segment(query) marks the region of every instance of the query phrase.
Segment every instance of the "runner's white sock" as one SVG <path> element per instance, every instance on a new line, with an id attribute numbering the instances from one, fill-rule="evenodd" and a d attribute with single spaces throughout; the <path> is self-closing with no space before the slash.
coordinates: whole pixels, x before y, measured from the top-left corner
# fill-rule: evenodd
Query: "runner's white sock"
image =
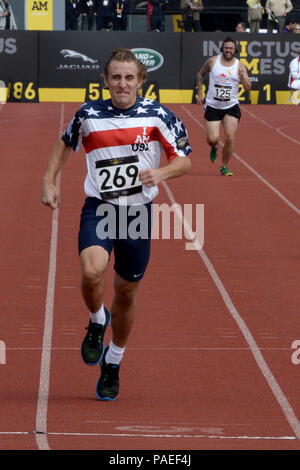
<path id="1" fill-rule="evenodd" d="M 106 317 L 104 308 L 104 304 L 103 303 L 101 307 L 97 312 L 93 313 L 90 312 L 90 316 L 92 323 L 95 323 L 104 325 L 106 320 Z"/>
<path id="2" fill-rule="evenodd" d="M 107 352 L 105 357 L 105 361 L 108 365 L 109 363 L 113 364 L 120 364 L 121 360 L 122 360 L 125 349 L 125 347 L 123 348 L 121 348 L 115 345 L 111 339 L 109 346 L 109 348 Z"/>

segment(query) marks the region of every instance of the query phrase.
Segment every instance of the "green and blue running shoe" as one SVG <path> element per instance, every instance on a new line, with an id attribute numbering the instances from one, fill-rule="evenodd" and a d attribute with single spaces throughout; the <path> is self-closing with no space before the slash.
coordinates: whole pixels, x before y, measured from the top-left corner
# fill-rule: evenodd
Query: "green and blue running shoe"
<path id="1" fill-rule="evenodd" d="M 108 365 L 105 361 L 105 357 L 108 350 L 108 346 L 105 350 L 103 357 L 100 364 L 101 370 L 101 374 L 96 386 L 96 394 L 99 400 L 106 401 L 113 401 L 117 398 L 119 391 L 119 375 L 120 365 L 108 363 Z"/>
<path id="2" fill-rule="evenodd" d="M 110 323 L 111 319 L 111 315 L 109 311 L 105 307 L 106 320 L 104 325 L 94 323 L 90 320 L 89 324 L 87 328 L 88 331 L 83 341 L 81 348 L 81 355 L 84 362 L 88 365 L 94 365 L 99 364 L 103 355 L 104 349 L 103 339 L 106 329 Z"/>
<path id="3" fill-rule="evenodd" d="M 210 160 L 213 164 L 216 161 L 217 157 L 218 146 L 214 147 L 211 147 L 210 156 L 209 155 L 210 159 Z"/>
<path id="4" fill-rule="evenodd" d="M 220 169 L 220 171 L 221 175 L 228 176 L 232 176 L 233 174 L 226 166 L 222 166 Z"/>

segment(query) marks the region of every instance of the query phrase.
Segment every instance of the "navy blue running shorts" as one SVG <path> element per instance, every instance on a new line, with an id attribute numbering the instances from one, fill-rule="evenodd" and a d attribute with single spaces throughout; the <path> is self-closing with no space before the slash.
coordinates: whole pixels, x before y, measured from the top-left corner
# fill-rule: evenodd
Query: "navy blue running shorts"
<path id="1" fill-rule="evenodd" d="M 115 261 L 114 267 L 115 271 L 124 279 L 131 282 L 135 282 L 142 279 L 147 267 L 150 255 L 152 208 L 152 202 L 138 206 L 121 206 L 112 204 L 97 198 L 87 197 L 82 209 L 80 221 L 80 227 L 78 237 L 78 248 L 79 254 L 86 248 L 92 246 L 102 246 L 110 255 L 113 250 Z"/>

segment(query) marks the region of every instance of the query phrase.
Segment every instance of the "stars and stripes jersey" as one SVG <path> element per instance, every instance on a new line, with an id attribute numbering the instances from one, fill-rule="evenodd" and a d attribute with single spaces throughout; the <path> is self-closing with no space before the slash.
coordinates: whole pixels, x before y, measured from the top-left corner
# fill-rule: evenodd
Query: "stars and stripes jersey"
<path id="1" fill-rule="evenodd" d="M 149 202 L 158 195 L 158 186 L 148 188 L 139 181 L 138 176 L 139 171 L 148 168 L 158 168 L 160 164 L 160 158 L 163 150 L 169 162 L 176 157 L 187 157 L 191 152 L 187 131 L 181 120 L 168 109 L 156 101 L 139 97 L 134 106 L 126 110 L 121 110 L 113 106 L 111 100 L 105 100 L 84 103 L 76 113 L 62 136 L 63 141 L 77 152 L 83 144 L 86 153 L 87 173 L 84 184 L 84 189 L 87 196 L 96 197 L 103 200 L 108 200 L 113 204 L 137 205 Z"/>

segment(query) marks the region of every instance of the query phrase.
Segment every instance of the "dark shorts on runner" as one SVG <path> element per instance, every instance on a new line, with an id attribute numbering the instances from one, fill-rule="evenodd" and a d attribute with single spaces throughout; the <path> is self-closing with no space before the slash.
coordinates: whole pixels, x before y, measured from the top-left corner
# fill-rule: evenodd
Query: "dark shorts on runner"
<path id="1" fill-rule="evenodd" d="M 237 104 L 227 109 L 222 109 L 214 108 L 208 105 L 206 107 L 204 116 L 205 120 L 210 121 L 219 121 L 223 119 L 226 114 L 234 117 L 240 120 L 241 116 L 240 106 Z"/>
<path id="2" fill-rule="evenodd" d="M 147 267 L 150 255 L 152 204 L 151 202 L 138 206 L 117 206 L 97 198 L 87 197 L 81 213 L 80 226 L 78 237 L 78 249 L 79 253 L 84 249 L 91 246 L 102 246 L 110 255 L 113 249 L 115 261 L 114 267 L 115 271 L 124 279 L 131 282 L 142 280 Z"/>

